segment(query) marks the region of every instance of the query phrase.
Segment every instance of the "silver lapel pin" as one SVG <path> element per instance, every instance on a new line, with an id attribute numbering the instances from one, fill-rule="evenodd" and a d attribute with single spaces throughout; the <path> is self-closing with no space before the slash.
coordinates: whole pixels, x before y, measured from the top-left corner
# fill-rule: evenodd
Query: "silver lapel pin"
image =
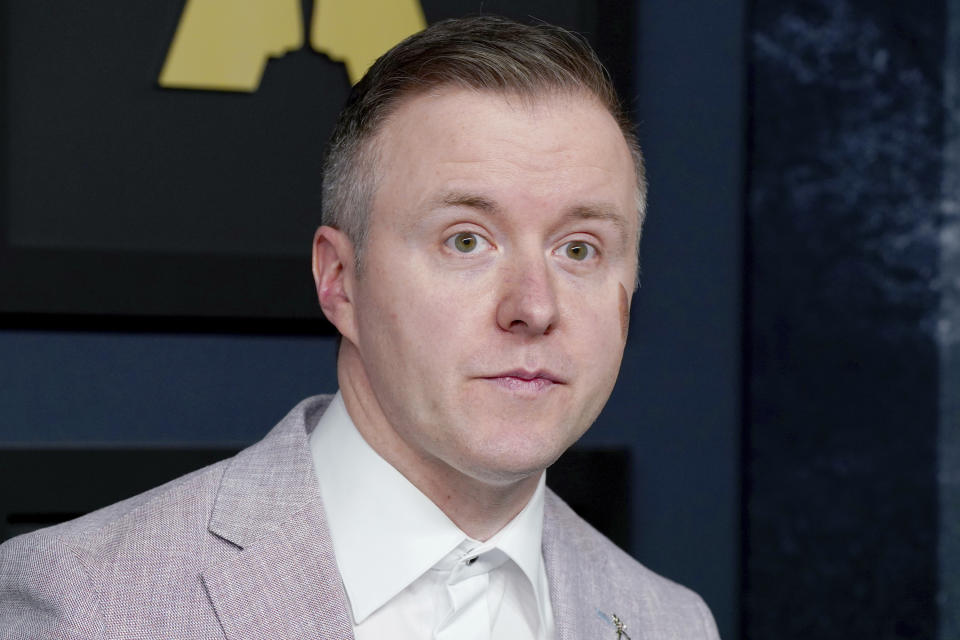
<path id="1" fill-rule="evenodd" d="M 616 627 L 617 635 L 617 640 L 631 640 L 630 637 L 626 632 L 627 627 L 619 618 L 616 614 L 611 614 L 612 619 Z"/>

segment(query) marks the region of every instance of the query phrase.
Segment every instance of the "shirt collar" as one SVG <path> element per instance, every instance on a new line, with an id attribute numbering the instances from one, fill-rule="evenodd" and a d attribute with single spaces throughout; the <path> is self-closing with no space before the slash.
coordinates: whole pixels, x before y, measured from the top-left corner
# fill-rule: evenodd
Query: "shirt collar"
<path id="1" fill-rule="evenodd" d="M 355 625 L 360 623 L 469 538 L 428 498 L 398 471 L 375 452 L 358 432 L 338 391 L 310 436 L 310 446 L 338 565 L 351 606 Z M 545 597 L 541 583 L 542 559 L 541 544 L 543 521 L 545 474 L 542 475 L 535 492 L 524 509 L 499 532 L 485 543 L 474 542 L 477 552 L 496 546 L 516 563 L 530 582 L 538 602 Z"/>
<path id="2" fill-rule="evenodd" d="M 545 472 L 542 474 L 534 493 L 523 510 L 502 529 L 483 545 L 483 548 L 495 547 L 501 550 L 518 565 L 533 587 L 535 597 L 540 601 L 546 594 L 541 593 L 540 576 L 542 569 L 542 552 L 541 548 L 543 523 L 545 484 Z"/>

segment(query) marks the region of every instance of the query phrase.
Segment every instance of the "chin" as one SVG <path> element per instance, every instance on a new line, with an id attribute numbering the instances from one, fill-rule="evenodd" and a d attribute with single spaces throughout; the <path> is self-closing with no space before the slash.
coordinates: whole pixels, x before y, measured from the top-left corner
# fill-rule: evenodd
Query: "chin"
<path id="1" fill-rule="evenodd" d="M 523 464 L 503 464 L 499 460 L 500 464 L 494 465 L 478 466 L 464 472 L 468 475 L 488 485 L 504 487 L 516 484 L 532 477 L 537 477 L 546 468 L 538 464 L 533 465 Z"/>
<path id="2" fill-rule="evenodd" d="M 507 439 L 498 446 L 467 456 L 469 469 L 468 474 L 487 483 L 502 485 L 512 484 L 537 475 L 555 462 L 569 445 L 554 442 L 534 441 L 512 442 Z"/>

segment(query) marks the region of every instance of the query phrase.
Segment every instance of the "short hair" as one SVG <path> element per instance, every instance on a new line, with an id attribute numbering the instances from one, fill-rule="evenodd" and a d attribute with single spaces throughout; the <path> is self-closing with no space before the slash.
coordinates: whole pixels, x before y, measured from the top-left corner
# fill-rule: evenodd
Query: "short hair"
<path id="1" fill-rule="evenodd" d="M 618 124 L 633 159 L 637 182 L 638 243 L 646 206 L 646 185 L 643 159 L 631 119 L 621 104 L 608 73 L 584 37 L 557 26 L 544 23 L 524 24 L 498 16 L 486 15 L 440 21 L 402 41 L 378 59 L 352 90 L 331 136 L 324 165 L 322 223 L 343 231 L 354 245 L 357 270 L 361 269 L 369 218 L 377 186 L 378 171 L 375 138 L 385 121 L 404 98 L 444 86 L 496 91 L 534 99 L 546 93 L 583 92 L 596 97 Z"/>

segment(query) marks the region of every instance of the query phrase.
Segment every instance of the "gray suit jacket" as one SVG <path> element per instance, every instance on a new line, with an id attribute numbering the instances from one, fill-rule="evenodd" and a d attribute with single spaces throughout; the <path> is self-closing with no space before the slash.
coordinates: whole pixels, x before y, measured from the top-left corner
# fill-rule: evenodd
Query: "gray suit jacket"
<path id="1" fill-rule="evenodd" d="M 234 457 L 68 523 L 15 538 L 0 546 L 0 639 L 202 639 L 206 638 L 311 640 L 352 638 L 351 616 L 335 560 L 306 437 L 325 408 L 330 397 L 315 397 L 298 404 L 263 440 Z M 694 593 L 647 570 L 589 526 L 551 492 L 547 492 L 543 549 L 558 635 L 561 640 L 616 638 L 616 630 L 608 614 L 617 614 L 633 640 L 686 640 L 718 638 L 708 607 Z"/>

